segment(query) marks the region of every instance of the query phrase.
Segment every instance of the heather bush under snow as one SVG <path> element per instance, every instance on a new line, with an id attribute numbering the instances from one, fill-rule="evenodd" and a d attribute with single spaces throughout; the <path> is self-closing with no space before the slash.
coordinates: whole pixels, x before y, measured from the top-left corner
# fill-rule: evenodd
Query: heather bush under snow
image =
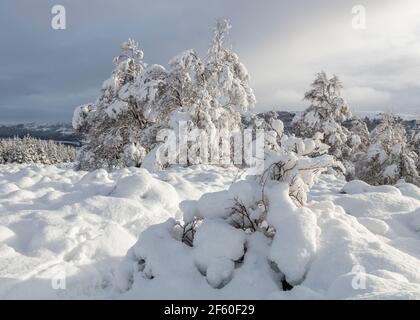
<path id="1" fill-rule="evenodd" d="M 360 181 L 354 181 L 347 184 L 333 176 L 323 175 L 320 183 L 316 184 L 311 192 L 311 200 L 302 207 L 290 197 L 290 190 L 287 183 L 270 180 L 265 185 L 264 190 L 256 177 L 236 182 L 227 190 L 204 194 L 199 200 L 181 202 L 184 218 L 182 222 L 170 219 L 164 223 L 151 226 L 141 234 L 138 241 L 128 252 L 116 273 L 115 284 L 119 290 L 116 296 L 141 299 L 145 298 L 186 299 L 322 299 L 326 298 L 339 299 L 353 298 L 360 299 L 396 298 L 405 299 L 420 297 L 420 277 L 418 273 L 420 263 L 417 258 L 420 226 L 419 212 L 420 188 L 402 182 L 394 186 L 374 187 Z"/>
<path id="2" fill-rule="evenodd" d="M 75 148 L 57 143 L 53 141 L 49 141 L 41 140 L 29 137 L 23 137 L 25 138 L 0 139 L 0 164 L 11 163 L 33 163 L 52 164 L 72 162 L 75 160 L 76 153 Z"/>
<path id="3" fill-rule="evenodd" d="M 315 249 L 316 229 L 312 229 L 313 213 L 306 207 L 307 193 L 319 175 L 330 167 L 337 164 L 332 156 L 319 154 L 329 150 L 319 141 L 284 136 L 282 121 L 274 119 L 268 125 L 276 129 L 266 136 L 264 170 L 262 174 L 250 175 L 244 180 L 232 184 L 228 190 L 206 194 L 196 201 L 185 201 L 181 205 L 184 215 L 182 223 L 170 220 L 164 224 L 151 227 L 142 234 L 137 244 L 130 251 L 120 270 L 118 277 L 118 286 L 123 290 L 131 289 L 134 279 L 140 275 L 149 280 L 161 276 L 161 251 L 154 251 L 157 240 L 160 246 L 174 249 L 171 264 L 177 265 L 173 271 L 178 268 L 196 268 L 195 272 L 203 275 L 210 286 L 214 288 L 222 288 L 233 280 L 235 270 L 253 259 L 261 266 L 260 273 L 276 276 L 279 285 L 286 289 L 302 281 Z M 175 255 L 181 252 L 189 253 L 193 261 L 180 263 Z"/>

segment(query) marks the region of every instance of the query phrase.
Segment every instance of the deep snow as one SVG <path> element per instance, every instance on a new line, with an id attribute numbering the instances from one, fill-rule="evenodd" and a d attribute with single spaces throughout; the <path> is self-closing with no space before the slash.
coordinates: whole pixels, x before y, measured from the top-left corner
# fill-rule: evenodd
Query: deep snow
<path id="1" fill-rule="evenodd" d="M 73 171 L 71 167 L 63 167 L 32 165 L 0 165 L 0 298 L 53 298 L 57 299 L 84 298 L 267 298 L 275 299 L 318 298 L 420 298 L 420 189 L 412 185 L 401 183 L 395 186 L 373 187 L 358 181 L 347 183 L 330 175 L 323 175 L 310 192 L 308 206 L 298 218 L 283 217 L 278 244 L 271 244 L 260 234 L 247 235 L 248 246 L 246 259 L 239 268 L 233 262 L 243 255 L 244 236 L 239 231 L 233 239 L 225 239 L 229 230 L 210 220 L 198 234 L 194 250 L 167 237 L 165 230 L 172 222 L 168 218 L 180 219 L 182 215 L 178 205 L 184 200 L 197 200 L 205 193 L 227 190 L 240 175 L 236 169 L 224 169 L 208 166 L 176 168 L 154 175 L 142 169 L 124 169 L 111 173 L 101 170 L 90 173 Z M 148 269 L 135 276 L 133 285 L 124 289 L 125 274 L 131 272 L 127 263 L 134 255 L 146 253 L 158 269 L 156 278 L 148 279 Z M 292 279 L 298 280 L 292 291 L 281 291 L 276 278 L 265 258 L 270 251 L 282 253 L 276 256 L 283 270 Z M 200 201 L 203 211 L 221 207 L 224 203 L 206 203 L 207 194 Z M 366 279 L 366 286 L 356 290 L 352 287 L 355 277 Z M 66 290 L 53 289 L 63 283 L 64 278 Z M 224 244 L 223 257 L 219 257 L 220 244 Z M 304 252 L 299 250 L 295 255 L 292 248 L 306 248 Z M 140 236 L 142 246 L 135 245 Z M 218 236 L 211 243 L 212 233 Z"/>
<path id="2" fill-rule="evenodd" d="M 142 169 L 123 169 L 110 174 L 103 170 L 98 170 L 90 173 L 73 171 L 71 167 L 65 168 L 37 165 L 0 165 L 0 298 L 93 298 L 106 297 L 112 292 L 113 274 L 116 267 L 142 231 L 148 226 L 179 215 L 178 203 L 182 200 L 199 198 L 203 192 L 222 190 L 227 187 L 236 177 L 238 171 L 205 167 L 174 169 L 160 173 L 159 178 Z M 54 290 L 52 283 L 60 284 L 64 277 L 66 290 Z"/>

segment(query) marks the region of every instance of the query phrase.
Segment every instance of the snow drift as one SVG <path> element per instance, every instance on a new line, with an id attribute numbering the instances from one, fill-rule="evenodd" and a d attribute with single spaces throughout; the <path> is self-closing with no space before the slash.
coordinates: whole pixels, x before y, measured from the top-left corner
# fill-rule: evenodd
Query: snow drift
<path id="1" fill-rule="evenodd" d="M 90 173 L 74 171 L 71 167 L 32 165 L 7 166 L 0 166 L 0 297 L 4 299 L 20 298 L 61 299 L 85 298 L 176 299 L 327 299 L 384 299 L 388 298 L 420 299 L 420 189 L 413 185 L 401 182 L 394 186 L 374 187 L 358 181 L 347 183 L 330 175 L 323 175 L 309 192 L 307 205 L 299 208 L 287 195 L 287 185 L 279 182 L 266 187 L 265 192 L 270 201 L 270 212 L 258 228 L 238 229 L 229 224 L 227 210 L 239 202 L 248 205 L 258 200 L 257 185 L 249 180 L 235 181 L 237 171 L 207 166 L 197 166 L 189 168 L 174 168 L 155 175 L 141 169 L 124 169 L 111 173 L 99 170 Z M 179 237 L 183 231 L 178 221 L 192 219 L 193 215 L 202 217 L 190 246 Z M 65 291 L 53 286 L 63 276 L 65 280 Z M 252 217 L 258 217 L 262 209 L 254 206 Z"/>
<path id="2" fill-rule="evenodd" d="M 104 170 L 97 170 L 92 172 L 74 171 L 71 166 L 63 167 L 36 165 L 0 165 L 0 298 L 95 298 L 108 296 L 112 288 L 114 269 L 142 231 L 149 226 L 177 216 L 180 200 L 198 198 L 204 192 L 224 189 L 234 178 L 234 173 L 224 170 L 202 167 L 196 167 L 180 170 L 174 168 L 158 175 L 152 175 L 144 169 L 124 169 L 109 173 Z M 52 286 L 52 282 L 64 278 L 66 290 L 55 290 Z"/>
<path id="3" fill-rule="evenodd" d="M 288 186 L 284 183 L 274 183 L 266 187 L 265 193 L 270 204 L 266 230 L 256 230 L 235 228 L 229 210 L 238 199 L 246 206 L 254 201 L 258 191 L 252 183 L 244 181 L 233 184 L 228 190 L 203 195 L 199 200 L 183 202 L 184 220 L 189 221 L 193 215 L 201 217 L 191 245 L 182 241 L 180 224 L 173 219 L 148 228 L 130 250 L 117 272 L 116 283 L 124 298 L 176 298 L 195 299 L 199 298 L 254 299 L 381 299 L 387 298 L 420 299 L 420 278 L 419 189 L 413 185 L 401 183 L 395 187 L 372 187 L 358 180 L 347 184 L 333 176 L 325 175 L 309 194 L 311 200 L 306 207 L 297 207 L 288 194 Z M 270 236 L 268 225 L 273 228 L 274 236 Z"/>

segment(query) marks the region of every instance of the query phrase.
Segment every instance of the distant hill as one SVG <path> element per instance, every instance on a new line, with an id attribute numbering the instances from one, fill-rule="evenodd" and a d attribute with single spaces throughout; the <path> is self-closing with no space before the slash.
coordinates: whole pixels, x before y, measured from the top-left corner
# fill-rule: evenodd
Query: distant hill
<path id="1" fill-rule="evenodd" d="M 30 136 L 36 138 L 44 140 L 51 140 L 59 142 L 70 145 L 80 146 L 80 138 L 74 131 L 71 124 L 63 123 L 45 124 L 27 123 L 25 124 L 16 124 L 0 125 L 0 138 L 6 138 Z"/>

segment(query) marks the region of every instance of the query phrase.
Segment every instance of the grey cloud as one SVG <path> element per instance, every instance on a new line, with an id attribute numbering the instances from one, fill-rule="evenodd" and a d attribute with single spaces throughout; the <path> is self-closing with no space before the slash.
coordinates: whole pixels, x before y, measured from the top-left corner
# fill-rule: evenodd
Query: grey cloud
<path id="1" fill-rule="evenodd" d="M 301 100 L 297 101 L 298 93 L 303 93 L 314 73 L 322 68 L 332 72 L 343 71 L 343 79 L 349 79 L 349 87 L 374 85 L 390 75 L 399 77 L 405 88 L 391 89 L 392 98 L 390 103 L 396 102 L 405 103 L 401 110 L 412 112 L 419 106 L 418 83 L 411 82 L 412 71 L 418 60 L 401 56 L 401 52 L 369 66 L 367 71 L 364 57 L 350 57 L 339 52 L 331 52 L 332 62 L 325 58 L 325 48 L 306 47 L 297 49 L 290 45 L 296 39 L 304 37 L 326 21 L 331 21 L 331 29 L 341 25 L 343 19 L 347 19 L 353 2 L 349 0 L 336 2 L 332 0 L 304 1 L 267 0 L 263 1 L 225 0 L 206 1 L 188 0 L 122 0 L 118 1 L 90 0 L 60 0 L 67 10 L 67 30 L 55 31 L 50 28 L 51 8 L 58 2 L 49 0 L 1 0 L 0 8 L 0 121 L 69 121 L 74 106 L 95 100 L 102 83 L 112 71 L 112 58 L 119 53 L 119 44 L 129 37 L 135 38 L 144 49 L 146 62 L 165 64 L 172 56 L 185 49 L 194 48 L 204 54 L 209 40 L 211 26 L 217 17 L 229 17 L 234 27 L 228 41 L 240 55 L 250 70 L 259 103 L 256 110 L 271 109 L 275 107 L 288 108 L 300 108 L 304 106 Z M 390 1 L 366 1 L 370 10 Z M 370 101 L 364 108 L 378 109 L 382 107 Z M 359 84 L 356 79 L 367 79 Z"/>

